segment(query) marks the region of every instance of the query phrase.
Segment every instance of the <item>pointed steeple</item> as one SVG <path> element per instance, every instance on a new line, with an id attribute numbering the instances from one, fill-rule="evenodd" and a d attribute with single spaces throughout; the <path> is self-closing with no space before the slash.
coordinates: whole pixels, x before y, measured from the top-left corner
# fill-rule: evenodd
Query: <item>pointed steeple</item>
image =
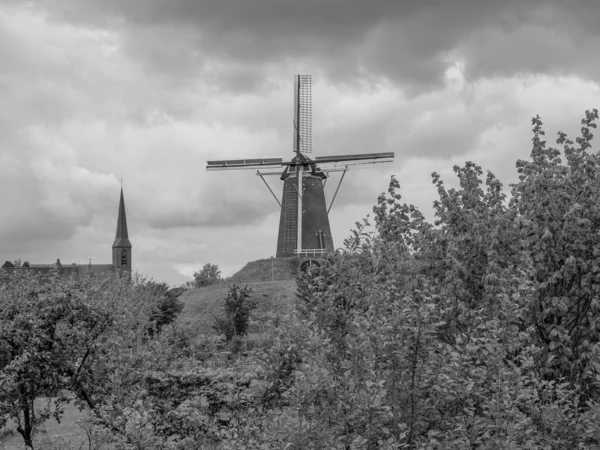
<path id="1" fill-rule="evenodd" d="M 128 234 L 126 215 L 125 209 L 123 192 L 123 188 L 121 187 L 119 208 L 118 213 L 117 223 L 116 234 L 115 240 L 112 247 L 127 247 L 131 248 L 131 242 L 129 241 Z"/>
<path id="2" fill-rule="evenodd" d="M 121 185 L 120 201 L 117 221 L 116 236 L 112 248 L 113 265 L 116 269 L 132 271 L 132 245 L 128 237 L 128 233 L 125 209 L 123 191 L 123 189 Z"/>

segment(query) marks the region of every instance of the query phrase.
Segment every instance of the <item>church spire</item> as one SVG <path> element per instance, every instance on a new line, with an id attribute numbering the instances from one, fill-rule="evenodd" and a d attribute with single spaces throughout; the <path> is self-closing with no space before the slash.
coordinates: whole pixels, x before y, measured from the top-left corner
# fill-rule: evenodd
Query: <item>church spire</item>
<path id="1" fill-rule="evenodd" d="M 131 270 L 132 260 L 131 262 L 132 250 L 131 252 L 132 246 L 130 240 L 129 242 L 125 208 L 123 192 L 123 189 L 121 185 L 120 200 L 118 214 L 115 240 L 112 247 L 113 261 L 113 265 L 117 268 Z"/>
<path id="2" fill-rule="evenodd" d="M 115 240 L 113 244 L 113 248 L 118 247 L 132 247 L 128 237 L 128 233 L 126 215 L 125 209 L 123 192 L 123 188 L 121 187 L 120 199 L 117 222 L 116 235 Z"/>

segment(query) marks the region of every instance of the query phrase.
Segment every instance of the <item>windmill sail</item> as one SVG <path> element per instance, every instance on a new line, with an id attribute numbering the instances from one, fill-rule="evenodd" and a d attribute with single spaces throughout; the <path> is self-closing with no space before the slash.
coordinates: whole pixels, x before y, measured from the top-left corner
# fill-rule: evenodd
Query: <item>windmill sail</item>
<path id="1" fill-rule="evenodd" d="M 389 163 L 394 161 L 394 153 L 390 152 L 386 152 L 382 153 L 357 154 L 351 155 L 341 155 L 318 157 L 314 159 L 319 169 L 325 172 L 334 172 L 342 170 L 346 170 L 351 167 L 362 165 Z"/>
<path id="2" fill-rule="evenodd" d="M 364 161 L 365 164 L 379 160 L 384 160 L 388 162 L 394 158 L 394 152 L 382 152 L 380 153 L 356 154 L 337 155 L 317 157 L 314 159 L 317 164 L 330 163 L 350 161 Z"/>
<path id="3" fill-rule="evenodd" d="M 294 101 L 294 118 L 293 151 L 296 153 L 312 153 L 312 84 L 311 75 L 297 75 L 295 78 Z"/>
<path id="4" fill-rule="evenodd" d="M 277 157 L 275 158 L 264 158 L 242 159 L 215 160 L 207 161 L 206 170 L 210 171 L 213 170 L 257 169 L 268 167 L 282 167 L 284 163 L 282 157 Z"/>

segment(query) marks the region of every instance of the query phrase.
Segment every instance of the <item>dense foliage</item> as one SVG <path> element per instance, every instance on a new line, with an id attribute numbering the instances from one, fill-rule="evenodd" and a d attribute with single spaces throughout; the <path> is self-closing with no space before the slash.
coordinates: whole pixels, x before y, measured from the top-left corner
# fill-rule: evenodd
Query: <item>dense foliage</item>
<path id="1" fill-rule="evenodd" d="M 320 346 L 319 366 L 328 368 L 327 378 L 338 381 L 328 386 L 327 393 L 352 408 L 321 411 L 316 424 L 336 418 L 340 425 L 328 428 L 328 433 L 358 439 L 368 448 L 381 446 L 460 448 L 571 448 L 597 446 L 600 438 L 598 394 L 600 364 L 597 328 L 600 257 L 600 184 L 598 155 L 588 151 L 597 114 L 596 110 L 586 113 L 577 147 L 560 132 L 558 142 L 564 145 L 564 164 L 558 150 L 545 146 L 541 120 L 534 118 L 532 161 L 518 161 L 519 182 L 513 186 L 509 203 L 500 183 L 490 172 L 483 181 L 481 168 L 470 162 L 454 168 L 460 187 L 448 190 L 437 173 L 432 176 L 440 197 L 434 204 L 436 220 L 430 224 L 415 207 L 402 203 L 397 180 L 393 179 L 387 195 L 381 195 L 374 210 L 374 231 L 365 220 L 346 243 L 347 251 L 330 258 L 319 271 L 300 280 L 308 326 L 325 334 L 332 347 Z M 305 355 L 315 361 L 316 347 Z M 319 440 L 317 432 L 310 442 Z"/>
<path id="2" fill-rule="evenodd" d="M 218 283 L 221 278 L 221 274 L 220 270 L 218 266 L 210 263 L 206 263 L 201 270 L 193 274 L 195 287 L 201 287 L 208 286 L 213 284 Z"/>
<path id="3" fill-rule="evenodd" d="M 466 448 L 521 449 L 597 448 L 600 444 L 600 346 L 598 332 L 600 268 L 600 156 L 589 149 L 598 112 L 593 110 L 582 120 L 581 135 L 574 143 L 561 132 L 557 140 L 564 150 L 547 147 L 540 117 L 533 118 L 533 147 L 530 160 L 517 162 L 519 179 L 508 196 L 499 180 L 472 162 L 454 168 L 458 187 L 448 189 L 438 173 L 431 176 L 440 198 L 434 203 L 435 220 L 430 223 L 418 209 L 402 202 L 398 180 L 392 178 L 387 194 L 380 195 L 371 217 L 359 222 L 341 250 L 323 260 L 321 266 L 299 275 L 297 304 L 284 315 L 267 317 L 259 328 L 265 333 L 247 337 L 243 348 L 220 328 L 224 338 L 208 336 L 190 346 L 175 322 L 155 333 L 157 299 L 148 302 L 149 287 L 141 283 L 105 285 L 50 284 L 30 299 L 31 285 L 18 278 L 0 291 L 2 329 L 11 341 L 0 349 L 0 417 L 19 416 L 34 396 L 59 386 L 74 392 L 82 406 L 93 412 L 89 424 L 96 446 L 109 441 L 115 448 L 176 449 L 462 449 Z M 246 326 L 251 317 L 250 292 L 235 286 L 229 295 L 223 318 L 232 319 L 238 311 Z M 231 336 L 246 334 L 229 320 Z M 47 322 L 48 313 L 60 324 L 53 329 Z M 42 364 L 48 376 L 40 377 L 36 367 Z"/>
<path id="4" fill-rule="evenodd" d="M 38 426 L 51 415 L 60 419 L 63 400 L 60 396 L 39 411 L 34 408 L 34 399 L 41 395 L 55 395 L 60 389 L 79 389 L 85 374 L 85 366 L 97 340 L 111 324 L 112 319 L 110 313 L 101 307 L 91 306 L 88 301 L 94 294 L 85 279 L 80 282 L 62 279 L 54 273 L 44 281 L 32 277 L 30 271 L 16 271 L 0 289 L 0 420 L 13 419 L 17 424 L 17 430 L 23 437 L 26 445 L 32 446 L 32 436 Z"/>
<path id="5" fill-rule="evenodd" d="M 134 362 L 139 355 L 134 349 L 155 345 L 161 339 L 180 340 L 172 331 L 150 343 L 147 338 L 156 328 L 155 319 L 165 301 L 153 284 L 139 278 L 130 282 L 109 276 L 62 276 L 56 271 L 43 275 L 26 270 L 0 272 L 0 424 L 4 425 L 9 418 L 14 422 L 26 445 L 32 447 L 32 436 L 50 416 L 60 420 L 64 407 L 72 398 L 64 393 L 73 392 L 78 404 L 92 412 L 99 424 L 120 433 L 111 416 L 118 411 L 115 403 L 121 390 L 131 393 L 131 385 L 139 382 Z M 53 396 L 41 407 L 33 401 L 40 396 Z M 163 357 L 154 351 L 151 359 Z M 174 356 L 164 357 L 167 364 Z"/>
<path id="6" fill-rule="evenodd" d="M 170 290 L 166 283 L 160 283 L 153 281 L 146 281 L 143 286 L 148 292 L 149 296 L 156 299 L 155 307 L 151 314 L 150 318 L 153 326 L 159 332 L 163 327 L 174 322 L 183 309 L 184 305 L 178 298 L 177 294 L 179 293 L 180 289 L 176 289 Z"/>

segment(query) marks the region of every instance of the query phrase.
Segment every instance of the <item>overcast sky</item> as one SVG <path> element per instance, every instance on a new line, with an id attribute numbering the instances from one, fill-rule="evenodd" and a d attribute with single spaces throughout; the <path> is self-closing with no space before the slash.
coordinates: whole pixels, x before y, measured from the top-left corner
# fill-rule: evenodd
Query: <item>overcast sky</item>
<path id="1" fill-rule="evenodd" d="M 0 0 L 0 255 L 1 261 L 20 259 L 32 262 L 109 263 L 116 225 L 120 182 L 122 176 L 135 270 L 177 286 L 208 262 L 218 265 L 227 277 L 249 261 L 274 256 L 280 209 L 254 172 L 204 172 L 207 158 L 292 156 L 293 74 L 304 73 L 313 75 L 313 155 L 394 151 L 397 161 L 391 166 L 348 172 L 330 216 L 335 246 L 339 248 L 355 222 L 368 214 L 393 173 L 401 181 L 403 197 L 430 217 L 436 193 L 429 174 L 437 170 L 450 185 L 456 184 L 451 166 L 471 160 L 492 171 L 507 186 L 516 180 L 515 160 L 528 157 L 531 149 L 531 116 L 541 114 L 551 144 L 559 129 L 575 137 L 585 110 L 600 106 L 600 3 L 596 1 L 484 0 L 55 0 L 32 1 Z M 325 194 L 330 200 L 340 174 L 329 179 Z M 282 184 L 276 176 L 268 179 L 280 195 Z"/>

